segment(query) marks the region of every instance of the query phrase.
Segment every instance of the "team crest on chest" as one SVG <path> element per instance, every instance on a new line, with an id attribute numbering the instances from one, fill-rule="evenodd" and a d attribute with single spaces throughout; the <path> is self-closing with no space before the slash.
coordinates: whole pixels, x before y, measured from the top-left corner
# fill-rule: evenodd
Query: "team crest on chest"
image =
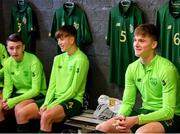
<path id="1" fill-rule="evenodd" d="M 73 66 L 69 66 L 69 67 L 70 72 L 73 68 Z"/>
<path id="2" fill-rule="evenodd" d="M 61 24 L 63 27 L 65 24 L 65 22 L 63 20 Z"/>
<path id="3" fill-rule="evenodd" d="M 168 25 L 167 28 L 167 30 L 171 30 L 172 29 L 172 25 Z"/>
<path id="4" fill-rule="evenodd" d="M 132 24 L 131 23 L 129 27 L 130 33 L 133 33 L 134 32 L 134 28 Z"/>
<path id="5" fill-rule="evenodd" d="M 121 25 L 121 23 L 116 23 L 116 27 L 120 27 Z"/>
<path id="6" fill-rule="evenodd" d="M 149 80 L 151 85 L 154 86 L 158 85 L 156 84 L 158 83 L 156 78 L 152 78 L 152 76 Z"/>
<path id="7" fill-rule="evenodd" d="M 77 31 L 79 28 L 79 24 L 75 22 L 74 22 L 73 26 L 76 28 Z"/>
<path id="8" fill-rule="evenodd" d="M 24 15 L 22 22 L 25 24 L 27 24 L 27 19 Z"/>

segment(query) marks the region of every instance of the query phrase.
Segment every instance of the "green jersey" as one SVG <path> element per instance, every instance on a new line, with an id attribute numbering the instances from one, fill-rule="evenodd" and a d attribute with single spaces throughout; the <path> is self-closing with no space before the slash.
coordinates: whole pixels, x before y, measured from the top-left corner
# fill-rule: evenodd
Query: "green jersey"
<path id="1" fill-rule="evenodd" d="M 123 101 L 122 105 L 119 110 L 119 114 L 126 115 L 124 116 L 128 116 L 131 114 L 135 101 L 137 92 L 140 92 L 142 100 L 142 108 L 145 109 L 149 110 L 153 110 L 154 112 L 148 114 L 144 114 L 138 115 L 139 119 L 139 124 L 143 124 L 151 122 L 158 121 L 168 120 L 172 118 L 173 118 L 174 112 L 175 111 L 177 111 L 180 107 L 175 110 L 176 102 L 176 95 L 179 89 L 178 83 L 179 75 L 177 70 L 175 66 L 168 60 L 160 56 L 156 55 L 147 66 L 141 63 L 140 59 L 137 60 L 128 66 L 125 79 L 125 89 L 123 97 Z M 180 98 L 177 98 L 177 100 L 180 100 Z"/>
<path id="2" fill-rule="evenodd" d="M 52 24 L 51 31 L 49 35 L 49 36 L 54 38 L 55 37 L 55 33 L 59 30 L 59 28 L 65 25 L 72 25 L 76 28 L 77 32 L 77 43 L 81 49 L 82 45 L 93 43 L 92 42 L 92 37 L 88 22 L 88 20 L 84 10 L 81 9 L 78 5 L 74 3 L 75 4 L 71 7 L 67 7 L 65 3 L 64 3 L 63 7 L 59 7 L 61 8 L 55 10 Z M 59 48 L 60 47 L 56 48 L 59 49 Z M 61 51 L 59 50 L 58 50 L 59 52 Z"/>
<path id="3" fill-rule="evenodd" d="M 21 62 L 17 62 L 11 57 L 8 58 L 5 63 L 4 68 L 4 76 L 5 82 L 4 80 L 3 96 L 3 100 L 7 100 L 7 105 L 8 103 L 9 108 L 12 108 L 17 104 L 24 100 L 30 99 L 37 96 L 41 93 L 41 94 L 45 95 L 46 91 L 46 83 L 45 76 L 42 65 L 38 58 L 34 55 L 26 52 L 24 52 L 23 60 Z M 14 93 L 16 94 L 20 94 L 18 96 L 12 97 Z"/>
<path id="4" fill-rule="evenodd" d="M 55 57 L 53 65 L 51 74 L 50 81 L 46 97 L 43 106 L 47 106 L 47 108 L 50 108 L 56 105 L 58 105 L 62 102 L 69 99 L 75 99 L 82 103 L 83 99 L 83 96 L 85 91 L 86 79 L 89 66 L 89 62 L 87 57 L 79 48 L 74 54 L 70 56 L 66 53 L 64 53 Z"/>
<path id="5" fill-rule="evenodd" d="M 164 57 L 168 58 L 171 62 L 172 61 L 179 71 L 180 73 L 180 5 L 176 6 L 176 4 L 174 4 L 173 5 L 172 0 L 170 0 L 169 3 L 165 3 L 165 4 L 161 6 L 157 13 L 156 24 L 159 29 L 160 36 L 159 40 L 160 50 L 160 54 Z"/>
<path id="6" fill-rule="evenodd" d="M 3 67 L 6 59 L 8 58 L 8 54 L 4 45 L 0 43 L 0 87 L 3 87 L 4 75 Z"/>
<path id="7" fill-rule="evenodd" d="M 110 81 L 119 85 L 124 85 L 124 82 L 125 72 L 127 68 L 128 64 L 135 60 L 135 57 L 133 49 L 133 44 L 134 30 L 137 26 L 143 22 L 143 14 L 141 10 L 139 9 L 132 3 L 128 6 L 122 6 L 120 2 L 118 5 L 114 6 L 111 10 L 109 14 L 109 21 L 107 37 L 107 44 L 110 45 L 110 64 L 109 73 Z"/>
<path id="8" fill-rule="evenodd" d="M 26 46 L 25 49 L 28 52 L 34 52 L 34 50 L 32 49 L 36 48 L 32 45 L 35 45 L 33 39 L 34 41 L 33 34 L 36 30 L 35 25 L 35 15 L 34 17 L 32 9 L 28 3 L 24 2 L 24 4 L 23 5 L 17 4 L 14 6 L 13 7 L 11 11 L 11 15 L 10 30 L 11 33 L 19 33 L 23 40 Z"/>

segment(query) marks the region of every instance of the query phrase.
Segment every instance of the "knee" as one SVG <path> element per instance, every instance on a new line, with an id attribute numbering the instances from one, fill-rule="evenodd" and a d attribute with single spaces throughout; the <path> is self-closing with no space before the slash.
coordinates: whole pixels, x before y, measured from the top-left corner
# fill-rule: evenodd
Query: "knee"
<path id="1" fill-rule="evenodd" d="M 28 114 L 28 110 L 18 107 L 15 106 L 15 110 L 14 108 L 15 112 L 15 115 L 17 123 L 20 124 L 26 122 L 28 122 L 29 121 L 28 116 L 29 112 Z"/>
<path id="2" fill-rule="evenodd" d="M 28 121 L 28 113 L 29 115 L 28 110 L 24 109 L 20 108 L 22 109 L 18 108 L 15 107 L 15 116 L 17 121 Z"/>
<path id="3" fill-rule="evenodd" d="M 3 121 L 5 119 L 4 112 L 3 114 L 2 110 L 0 110 L 0 121 Z"/>
<path id="4" fill-rule="evenodd" d="M 103 125 L 99 124 L 96 126 L 96 130 L 103 131 Z"/>
<path id="5" fill-rule="evenodd" d="M 23 122 L 27 121 L 26 116 L 26 111 L 22 110 L 19 110 L 15 112 L 15 114 L 16 120 L 18 124 L 22 124 L 20 123 Z"/>
<path id="6" fill-rule="evenodd" d="M 104 123 L 102 123 L 96 126 L 96 130 L 103 132 L 111 132 L 112 130 L 111 125 L 106 123 L 105 121 Z"/>
<path id="7" fill-rule="evenodd" d="M 41 117 L 41 123 L 47 122 L 51 122 L 52 118 L 50 117 L 52 116 L 50 112 L 47 111 L 43 113 Z"/>
<path id="8" fill-rule="evenodd" d="M 141 127 L 137 129 L 135 133 L 138 134 L 147 133 L 149 132 L 145 131 L 147 130 Z"/>

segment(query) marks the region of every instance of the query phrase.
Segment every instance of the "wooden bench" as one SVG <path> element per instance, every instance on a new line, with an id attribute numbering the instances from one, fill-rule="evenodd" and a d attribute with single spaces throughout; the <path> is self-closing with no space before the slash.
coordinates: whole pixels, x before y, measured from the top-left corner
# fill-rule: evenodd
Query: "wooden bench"
<path id="1" fill-rule="evenodd" d="M 95 130 L 96 125 L 104 121 L 100 120 L 99 120 L 95 118 L 94 118 L 93 114 L 94 110 L 85 110 L 81 115 L 77 116 L 75 116 L 65 121 L 65 124 L 71 126 L 76 127 L 78 128 L 78 132 L 81 133 L 85 133 L 90 132 L 94 130 Z"/>

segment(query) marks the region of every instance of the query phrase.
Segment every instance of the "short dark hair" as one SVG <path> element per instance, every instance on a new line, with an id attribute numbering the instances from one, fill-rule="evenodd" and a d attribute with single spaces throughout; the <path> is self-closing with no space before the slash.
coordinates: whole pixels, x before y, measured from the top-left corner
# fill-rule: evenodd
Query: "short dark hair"
<path id="1" fill-rule="evenodd" d="M 16 33 L 12 33 L 14 34 L 9 35 L 7 39 L 6 40 L 6 45 L 9 41 L 16 42 L 20 42 L 18 41 L 22 42 L 23 45 L 24 43 L 24 42 L 20 35 Z"/>
<path id="2" fill-rule="evenodd" d="M 57 39 L 62 37 L 66 35 L 66 36 L 69 35 L 74 37 L 76 42 L 77 37 L 77 32 L 76 28 L 72 25 L 65 25 L 63 26 L 56 32 L 55 36 Z"/>
<path id="3" fill-rule="evenodd" d="M 134 35 L 138 35 L 147 36 L 147 35 L 151 37 L 156 41 L 158 41 L 159 36 L 157 28 L 154 24 L 142 24 L 138 26 L 135 30 Z"/>

